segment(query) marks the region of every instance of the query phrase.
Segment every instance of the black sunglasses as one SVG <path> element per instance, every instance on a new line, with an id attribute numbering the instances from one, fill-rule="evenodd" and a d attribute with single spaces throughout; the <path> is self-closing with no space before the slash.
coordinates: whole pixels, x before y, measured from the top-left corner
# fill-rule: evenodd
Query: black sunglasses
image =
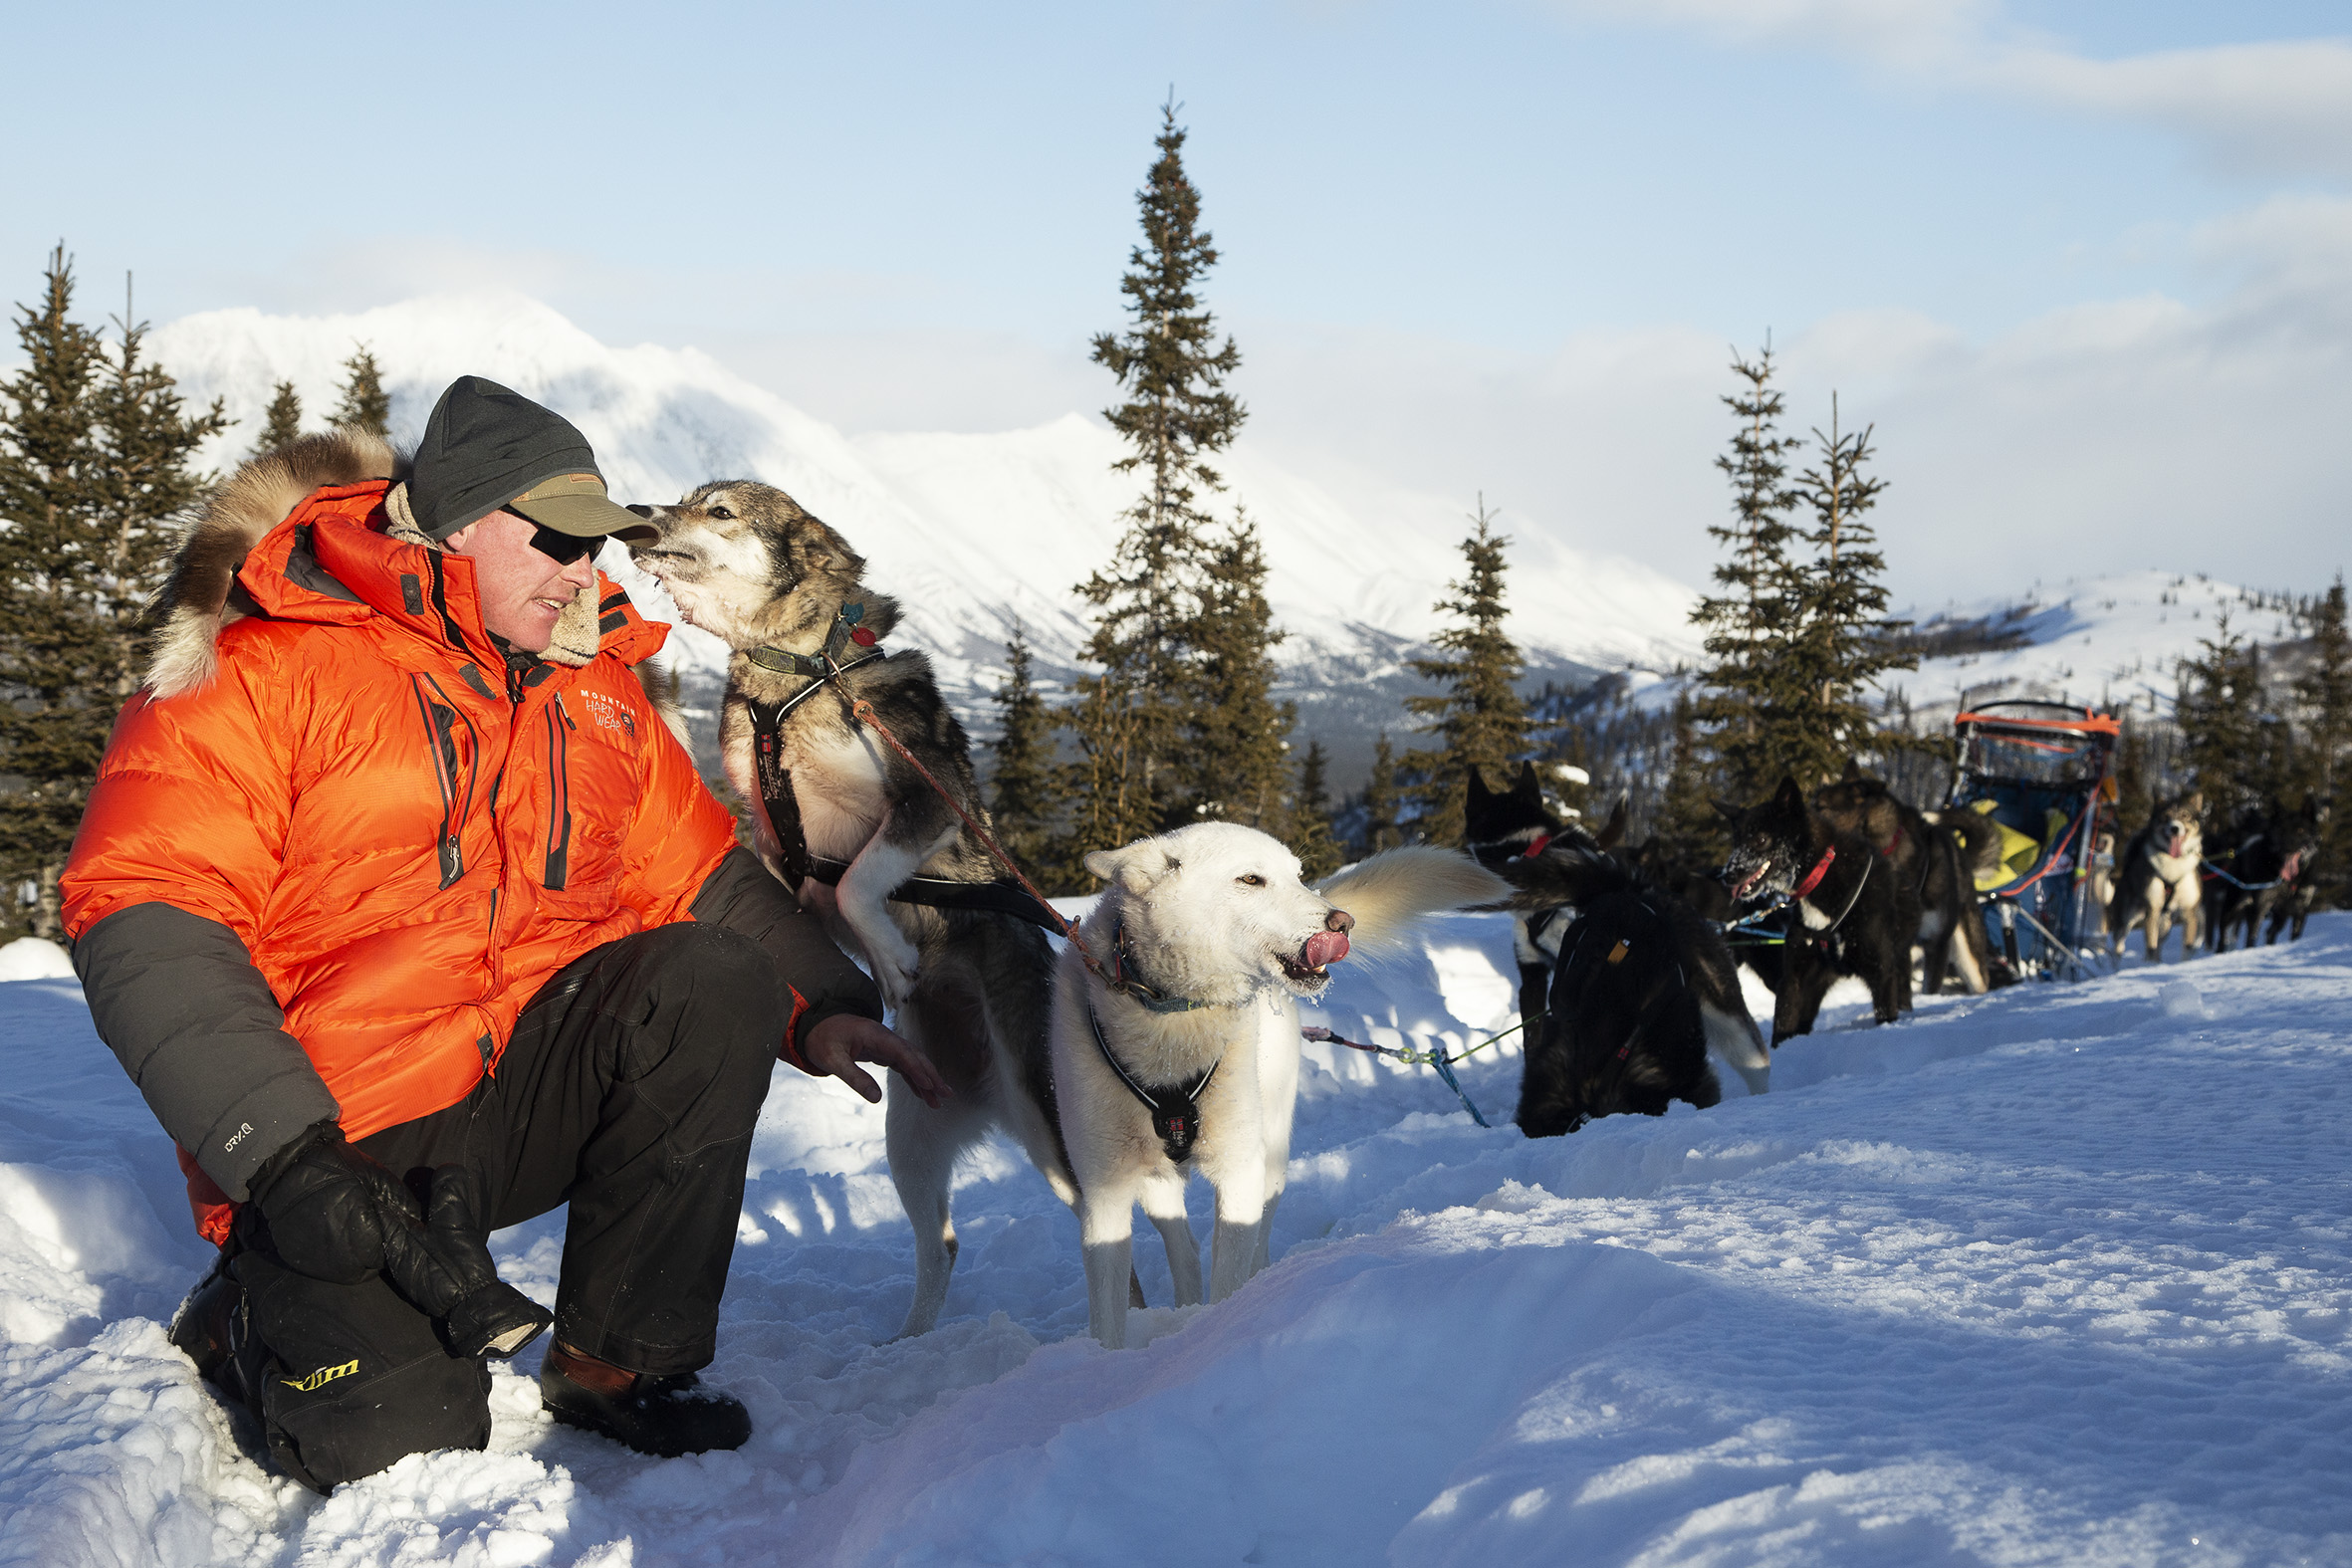
<path id="1" fill-rule="evenodd" d="M 532 547 L 561 565 L 568 565 L 590 553 L 603 542 L 602 537 L 586 538 L 569 535 L 537 524 L 531 543 Z"/>

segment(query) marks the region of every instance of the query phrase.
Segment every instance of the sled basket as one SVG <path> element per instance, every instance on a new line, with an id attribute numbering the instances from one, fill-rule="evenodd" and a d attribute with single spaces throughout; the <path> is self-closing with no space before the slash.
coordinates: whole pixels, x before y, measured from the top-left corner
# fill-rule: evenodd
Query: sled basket
<path id="1" fill-rule="evenodd" d="M 2112 763 L 2121 728 L 2112 716 L 2056 703 L 2015 701 L 1989 705 L 1957 715 L 1958 768 L 1944 816 L 1974 809 L 2001 826 L 2003 843 L 2018 846 L 2004 858 L 2000 878 L 1976 890 L 1989 933 L 2014 972 L 2052 978 L 2090 974 L 2085 958 L 2103 927 L 2089 890 L 2093 856 L 2102 827 L 2111 826 Z"/>

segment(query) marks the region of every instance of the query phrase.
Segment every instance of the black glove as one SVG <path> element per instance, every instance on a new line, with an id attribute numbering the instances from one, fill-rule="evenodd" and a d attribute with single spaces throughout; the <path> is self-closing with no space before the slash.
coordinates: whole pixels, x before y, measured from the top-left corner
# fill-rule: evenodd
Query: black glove
<path id="1" fill-rule="evenodd" d="M 487 1245 L 476 1179 L 467 1167 L 449 1164 L 434 1171 L 429 1214 L 422 1227 L 405 1227 L 391 1236 L 383 1271 L 405 1298 L 444 1323 L 451 1348 L 461 1356 L 512 1355 L 552 1324 L 552 1315 L 517 1289 L 499 1279 Z"/>
<path id="2" fill-rule="evenodd" d="M 271 1159 L 250 1183 L 254 1200 L 268 1224 L 274 1250 L 288 1269 L 331 1283 L 353 1285 L 383 1266 L 390 1237 L 417 1223 L 417 1205 L 408 1190 L 382 1165 L 347 1143 L 339 1126 L 323 1121 Z"/>
<path id="3" fill-rule="evenodd" d="M 446 1325 L 451 1348 L 459 1355 L 513 1354 L 553 1321 L 544 1310 L 498 1278 L 489 1253 L 473 1177 L 462 1167 L 444 1166 L 435 1173 L 430 1223 L 418 1215 L 414 1197 L 385 1167 L 346 1142 L 339 1126 L 324 1122 L 270 1161 L 252 1184 L 254 1199 L 269 1226 L 273 1247 L 286 1267 L 331 1283 L 353 1284 L 379 1270 L 404 1298 Z"/>

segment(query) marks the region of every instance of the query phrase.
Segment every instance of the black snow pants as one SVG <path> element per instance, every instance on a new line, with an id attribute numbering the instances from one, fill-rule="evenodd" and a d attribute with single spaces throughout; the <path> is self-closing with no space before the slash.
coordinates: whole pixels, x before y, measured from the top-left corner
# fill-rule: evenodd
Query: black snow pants
<path id="1" fill-rule="evenodd" d="M 491 1227 L 513 1226 L 570 1203 L 553 1335 L 585 1354 L 639 1372 L 676 1375 L 706 1366 L 714 1355 L 717 1314 L 739 1223 L 751 1138 L 788 1016 L 773 960 L 750 939 L 713 925 L 681 922 L 592 949 L 553 979 L 524 1011 L 495 1071 L 462 1102 L 356 1142 L 422 1196 L 435 1166 L 463 1163 L 480 1177 Z M 322 1491 L 420 1452 L 487 1445 L 490 1377 L 485 1361 L 449 1354 L 434 1324 L 377 1275 L 346 1287 L 300 1275 L 278 1261 L 256 1205 L 240 1210 L 227 1267 L 244 1290 L 239 1379 L 276 1457 L 292 1476 Z"/>

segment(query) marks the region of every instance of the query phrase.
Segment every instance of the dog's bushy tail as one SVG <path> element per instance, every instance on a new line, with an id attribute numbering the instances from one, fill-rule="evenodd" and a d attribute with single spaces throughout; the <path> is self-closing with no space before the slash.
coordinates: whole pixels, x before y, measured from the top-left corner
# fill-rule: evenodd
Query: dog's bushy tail
<path id="1" fill-rule="evenodd" d="M 1596 848 L 1555 843 L 1538 856 L 1509 860 L 1500 870 L 1509 887 L 1509 896 L 1498 907 L 1528 913 L 1564 906 L 1586 909 L 1608 894 L 1633 890 L 1638 878 L 1613 856 Z"/>
<path id="2" fill-rule="evenodd" d="M 1402 957 L 1411 951 L 1412 928 L 1421 917 L 1475 905 L 1494 904 L 1512 893 L 1511 885 L 1459 851 L 1418 844 L 1376 854 L 1316 885 L 1322 896 L 1354 917 L 1356 925 L 1349 935 L 1352 954 L 1373 960 Z"/>

